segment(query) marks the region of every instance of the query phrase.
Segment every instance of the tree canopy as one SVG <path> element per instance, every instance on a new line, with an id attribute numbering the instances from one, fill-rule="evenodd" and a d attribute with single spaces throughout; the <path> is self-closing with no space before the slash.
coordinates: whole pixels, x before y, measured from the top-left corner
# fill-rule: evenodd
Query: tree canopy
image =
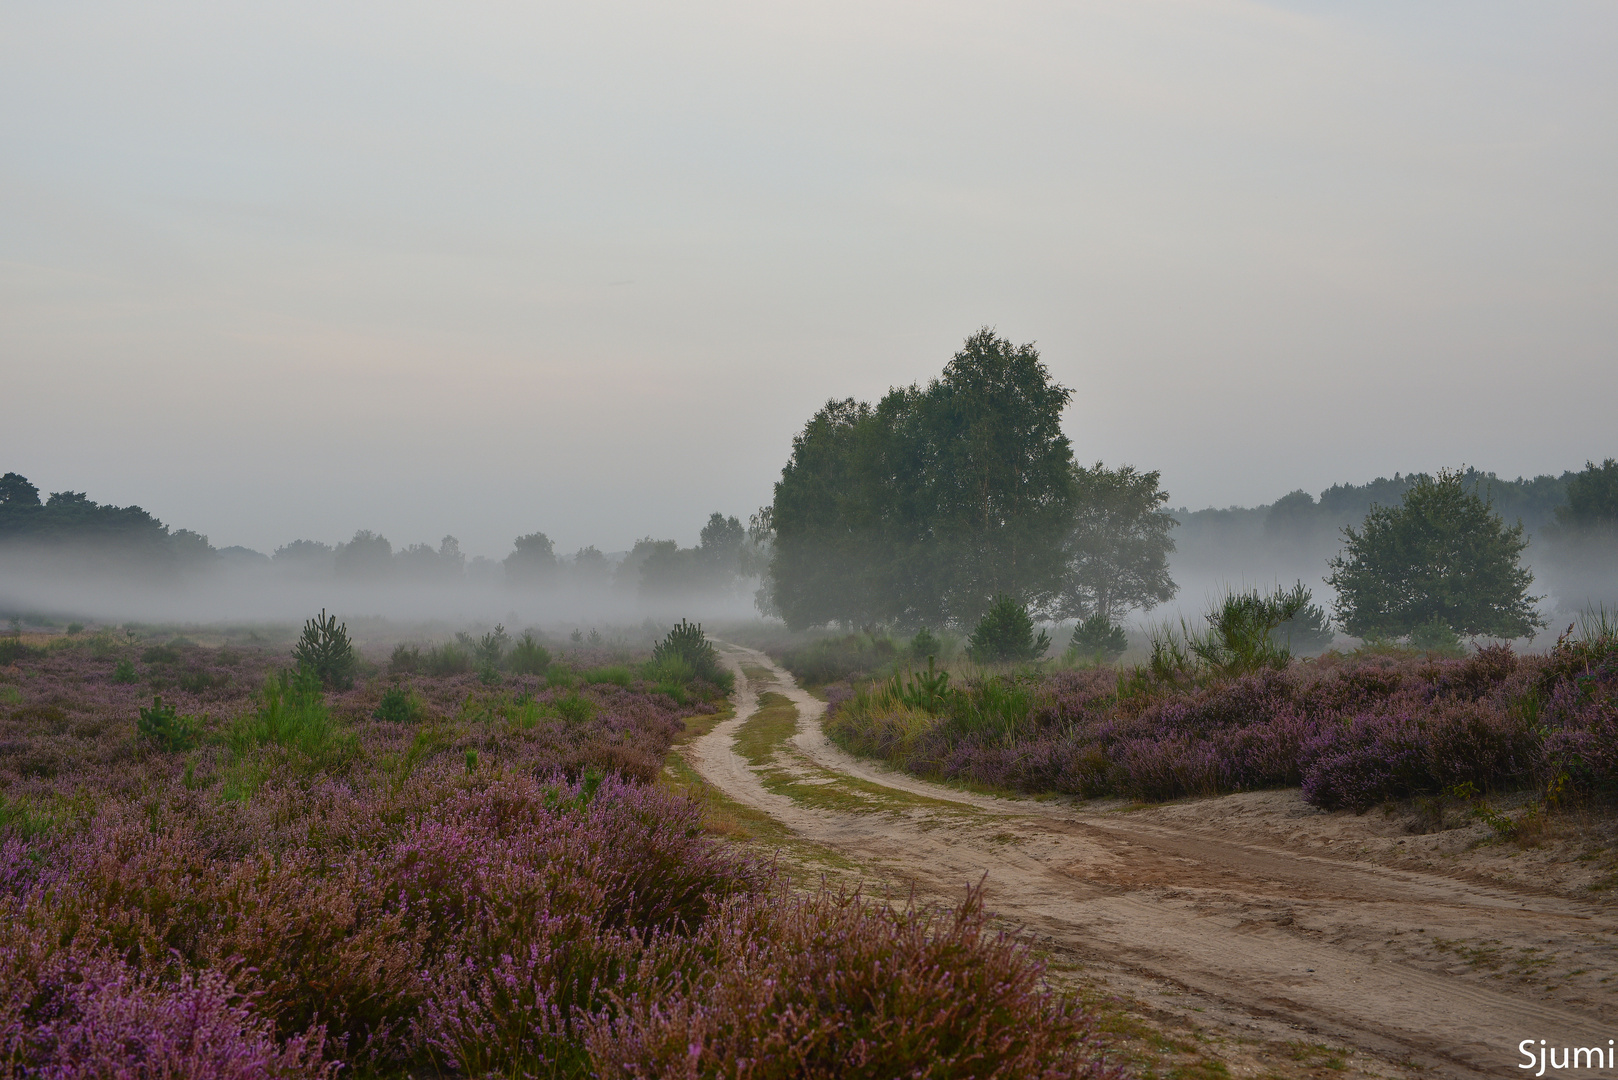
<path id="1" fill-rule="evenodd" d="M 1126 613 L 1137 608 L 1149 609 L 1174 597 L 1177 588 L 1169 573 L 1168 557 L 1176 545 L 1170 535 L 1177 522 L 1161 510 L 1170 496 L 1159 487 L 1159 471 L 1139 472 L 1131 465 L 1109 470 L 1099 461 L 1092 467 L 1076 467 L 1073 471 L 1072 523 L 1068 535 L 1068 564 L 1057 613 L 1082 620 L 1097 616 L 1113 625 Z"/>
<path id="2" fill-rule="evenodd" d="M 1062 586 L 1064 543 L 1072 497 L 1071 450 L 1059 422 L 1071 392 L 1053 381 L 1032 344 L 1015 345 L 986 328 L 966 340 L 939 377 L 925 387 L 894 388 L 875 405 L 850 399 L 829 401 L 796 437 L 768 515 L 771 544 L 772 605 L 793 628 L 825 624 L 973 625 L 1000 594 L 1014 595 L 1038 611 L 1049 610 Z"/>
<path id="3" fill-rule="evenodd" d="M 1467 489 L 1463 473 L 1443 469 L 1435 478 L 1422 478 L 1407 490 L 1399 507 L 1372 507 L 1360 528 L 1344 527 L 1345 550 L 1332 560 L 1329 582 L 1337 591 L 1336 615 L 1345 632 L 1358 637 L 1407 635 L 1424 626 L 1439 622 L 1460 634 L 1511 638 L 1530 635 L 1543 624 L 1527 591 L 1533 577 L 1518 561 L 1527 543 L 1521 523 L 1507 526 L 1485 498 Z"/>

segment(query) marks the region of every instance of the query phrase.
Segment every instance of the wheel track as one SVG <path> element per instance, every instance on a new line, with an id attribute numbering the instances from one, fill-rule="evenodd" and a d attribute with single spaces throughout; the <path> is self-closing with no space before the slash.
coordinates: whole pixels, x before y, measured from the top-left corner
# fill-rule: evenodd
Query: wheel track
<path id="1" fill-rule="evenodd" d="M 1513 985 L 1446 968 L 1431 948 L 1395 947 L 1394 938 L 1419 932 L 1410 942 L 1487 937 L 1522 956 L 1550 941 L 1618 971 L 1608 914 L 1591 904 L 1499 884 L 1288 849 L 1271 842 L 1247 842 L 1142 817 L 959 791 L 858 760 L 831 744 L 820 727 L 824 706 L 762 653 L 726 644 L 725 658 L 737 676 L 736 716 L 689 746 L 689 760 L 701 776 L 728 796 L 768 813 L 799 835 L 908 882 L 924 893 L 952 899 L 981 877 L 990 906 L 1055 949 L 1135 979 L 1178 987 L 1214 1003 L 1229 1027 L 1256 1033 L 1286 1031 L 1348 1043 L 1389 1063 L 1414 1062 L 1452 1076 L 1501 1075 L 1522 1061 L 1514 1047 L 1527 1037 L 1557 1046 L 1606 1044 L 1616 1016 L 1610 996 L 1575 1007 Z M 788 767 L 848 778 L 962 810 L 946 816 L 935 810 L 847 812 L 804 806 L 767 788 L 757 771 L 733 751 L 733 739 L 768 689 L 789 698 L 800 714 Z M 743 672 L 743 663 L 771 673 L 757 684 Z"/>

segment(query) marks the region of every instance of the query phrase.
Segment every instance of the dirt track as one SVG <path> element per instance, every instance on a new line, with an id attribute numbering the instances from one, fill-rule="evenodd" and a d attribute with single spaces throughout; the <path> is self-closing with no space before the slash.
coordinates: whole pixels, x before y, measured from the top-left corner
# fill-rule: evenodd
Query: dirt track
<path id="1" fill-rule="evenodd" d="M 908 883 L 923 897 L 952 900 L 985 875 L 987 905 L 1033 934 L 1057 956 L 1076 959 L 1118 993 L 1248 1043 L 1329 1042 L 1350 1046 L 1372 1073 L 1523 1076 L 1516 1044 L 1528 1037 L 1558 1046 L 1605 1046 L 1618 1032 L 1618 920 L 1611 907 L 1550 889 L 1471 872 L 1466 865 L 1420 867 L 1370 859 L 1365 820 L 1307 809 L 1295 792 L 1265 792 L 1142 809 L 993 798 L 935 785 L 852 758 L 827 742 L 818 723 L 824 707 L 760 652 L 726 647 L 738 679 L 736 716 L 688 746 L 688 759 L 700 775 L 730 798 L 767 813 L 804 840 L 830 848 L 878 879 Z M 764 761 L 744 759 L 734 744 L 767 692 L 782 694 L 798 708 L 797 731 Z"/>

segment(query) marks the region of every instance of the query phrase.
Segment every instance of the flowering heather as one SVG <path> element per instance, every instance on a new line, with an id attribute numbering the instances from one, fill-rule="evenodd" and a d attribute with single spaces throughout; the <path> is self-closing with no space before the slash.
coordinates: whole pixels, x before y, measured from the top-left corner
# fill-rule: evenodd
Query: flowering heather
<path id="1" fill-rule="evenodd" d="M 335 694 L 277 672 L 283 659 L 254 650 L 107 646 L 55 649 L 0 669 L 0 1076 L 265 1077 L 330 1075 L 338 1067 L 394 1076 L 436 1070 L 472 1076 L 587 1076 L 638 1069 L 657 1033 L 646 1003 L 696 1008 L 738 1054 L 771 1038 L 760 1023 L 832 1032 L 853 998 L 818 995 L 847 970 L 850 994 L 870 992 L 896 1025 L 865 1031 L 859 1052 L 920 1061 L 914 1046 L 963 1044 L 995 1024 L 992 1051 L 1027 1075 L 1090 1075 L 1100 1068 L 1085 1019 L 1038 989 L 1039 969 L 1010 945 L 985 938 L 978 914 L 954 932 L 855 906 L 845 931 L 820 938 L 816 994 L 779 994 L 765 1010 L 741 991 L 747 978 L 785 986 L 807 961 L 781 943 L 803 940 L 810 909 L 786 896 L 767 864 L 705 833 L 700 805 L 651 785 L 686 715 L 714 708 L 698 684 L 680 690 L 690 707 L 621 664 L 487 682 L 478 675 L 377 677 Z M 137 718 L 159 693 L 188 741 L 160 738 Z M 411 707 L 380 720 L 377 709 L 390 685 L 410 695 Z M 946 990 L 992 985 L 982 1000 L 945 1002 Z M 880 957 L 903 954 L 913 974 L 898 978 Z M 736 991 L 717 1013 L 705 995 L 718 986 Z M 115 681 L 119 660 L 136 665 L 140 683 Z"/>
<path id="2" fill-rule="evenodd" d="M 1549 657 L 1516 656 L 1507 646 L 1486 647 L 1463 659 L 1328 656 L 1246 675 L 1147 686 L 1103 668 L 1024 679 L 1030 703 L 1021 719 L 979 720 L 971 700 L 989 688 L 969 687 L 936 716 L 919 710 L 879 688 L 834 692 L 827 726 L 830 735 L 855 752 L 882 757 L 920 775 L 975 781 L 1018 790 L 1158 800 L 1268 787 L 1301 786 L 1307 800 L 1321 807 L 1363 809 L 1389 798 L 1454 790 L 1486 791 L 1551 784 L 1605 798 L 1618 793 L 1618 667 L 1609 637 L 1560 643 Z"/>

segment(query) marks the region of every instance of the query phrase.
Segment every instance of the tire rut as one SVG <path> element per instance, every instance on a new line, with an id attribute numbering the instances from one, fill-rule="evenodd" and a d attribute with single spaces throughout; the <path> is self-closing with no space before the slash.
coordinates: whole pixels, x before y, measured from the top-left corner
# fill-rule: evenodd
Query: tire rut
<path id="1" fill-rule="evenodd" d="M 1269 837 L 1245 838 L 1104 809 L 982 795 L 933 784 L 852 757 L 828 742 L 819 723 L 825 707 L 761 652 L 725 645 L 725 658 L 737 675 L 736 716 L 691 744 L 689 758 L 699 774 L 730 797 L 770 814 L 800 836 L 941 898 L 954 898 L 981 877 L 990 907 L 1037 936 L 1041 944 L 1100 968 L 1216 1003 L 1224 1024 L 1238 1035 L 1275 1039 L 1302 1033 L 1347 1043 L 1390 1064 L 1470 1077 L 1512 1069 L 1522 1061 L 1515 1046 L 1527 1037 L 1560 1047 L 1604 1044 L 1618 1015 L 1611 992 L 1585 989 L 1582 997 L 1536 989 L 1551 956 L 1576 955 L 1586 970 L 1618 974 L 1618 946 L 1610 913 L 1592 903 L 1455 876 L 1291 849 Z M 805 805 L 770 789 L 731 744 L 765 690 L 781 693 L 798 709 L 798 729 L 778 765 L 824 780 L 869 784 L 918 802 L 914 808 L 850 812 Z M 771 675 L 755 685 L 742 663 Z"/>

